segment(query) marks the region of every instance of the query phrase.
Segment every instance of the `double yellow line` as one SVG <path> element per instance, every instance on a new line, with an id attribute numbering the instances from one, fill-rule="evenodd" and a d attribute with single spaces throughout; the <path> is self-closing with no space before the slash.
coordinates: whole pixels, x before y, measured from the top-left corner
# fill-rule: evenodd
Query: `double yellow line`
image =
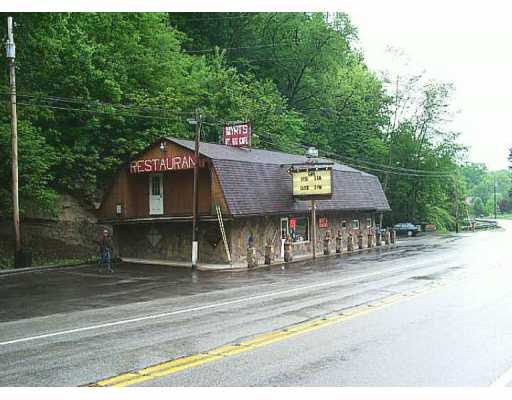
<path id="1" fill-rule="evenodd" d="M 246 340 L 231 343 L 203 352 L 153 365 L 149 367 L 128 372 L 92 383 L 84 386 L 97 387 L 124 387 L 166 376 L 204 364 L 242 353 L 296 336 L 367 314 L 399 302 L 405 299 L 429 292 L 444 285 L 440 282 L 434 282 L 424 287 L 405 293 L 393 295 L 368 304 L 353 307 L 331 315 L 296 324 L 274 331 L 262 334 Z"/>

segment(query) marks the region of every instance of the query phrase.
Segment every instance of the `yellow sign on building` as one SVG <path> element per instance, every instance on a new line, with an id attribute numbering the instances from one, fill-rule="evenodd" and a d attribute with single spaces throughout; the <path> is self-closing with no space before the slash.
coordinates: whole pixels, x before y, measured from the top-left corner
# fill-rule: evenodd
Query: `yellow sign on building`
<path id="1" fill-rule="evenodd" d="M 332 194 L 332 168 L 312 168 L 310 169 L 297 169 L 291 171 L 293 183 L 293 195 L 299 197 L 314 197 L 318 196 L 323 197 L 330 197 Z"/>

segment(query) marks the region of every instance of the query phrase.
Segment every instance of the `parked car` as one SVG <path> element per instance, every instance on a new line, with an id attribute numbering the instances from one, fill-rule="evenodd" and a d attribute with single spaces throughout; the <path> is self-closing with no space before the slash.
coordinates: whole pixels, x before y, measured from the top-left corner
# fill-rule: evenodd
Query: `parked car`
<path id="1" fill-rule="evenodd" d="M 396 231 L 397 234 L 405 234 L 409 236 L 416 236 L 419 231 L 417 226 L 411 223 L 398 223 L 393 227 Z"/>

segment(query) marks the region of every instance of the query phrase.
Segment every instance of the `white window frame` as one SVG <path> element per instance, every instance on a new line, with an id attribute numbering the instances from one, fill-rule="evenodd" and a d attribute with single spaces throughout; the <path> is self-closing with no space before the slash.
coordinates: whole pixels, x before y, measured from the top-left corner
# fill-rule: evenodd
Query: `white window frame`
<path id="1" fill-rule="evenodd" d="M 283 222 L 286 222 L 286 239 L 289 235 L 289 218 L 287 217 L 283 217 L 285 218 L 280 218 L 280 238 L 283 239 L 282 236 L 283 226 Z"/>
<path id="2" fill-rule="evenodd" d="M 360 229 L 360 220 L 358 219 L 353 219 L 352 221 L 351 228 L 354 229 Z M 357 227 L 354 227 L 354 223 L 357 222 Z"/>
<path id="3" fill-rule="evenodd" d="M 163 215 L 165 206 L 164 201 L 163 185 L 164 177 L 162 173 L 158 173 L 160 174 L 150 174 L 149 177 L 149 215 Z M 159 195 L 161 199 L 162 207 L 161 212 L 154 212 L 154 210 L 152 210 L 151 205 L 153 194 L 153 178 L 157 176 L 159 176 L 160 187 L 159 188 L 160 193 Z"/>
<path id="4" fill-rule="evenodd" d="M 301 217 L 292 217 L 295 218 L 306 218 L 307 224 L 308 240 L 304 240 L 300 241 L 292 242 L 293 245 L 309 243 L 310 241 L 311 232 L 310 229 L 310 219 L 308 216 L 304 217 L 300 216 Z"/>

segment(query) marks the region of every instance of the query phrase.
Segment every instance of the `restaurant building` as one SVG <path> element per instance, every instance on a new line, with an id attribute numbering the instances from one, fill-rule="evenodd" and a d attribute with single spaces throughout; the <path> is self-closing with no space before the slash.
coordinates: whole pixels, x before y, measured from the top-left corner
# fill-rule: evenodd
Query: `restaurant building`
<path id="1" fill-rule="evenodd" d="M 199 214 L 198 262 L 226 264 L 231 259 L 233 264 L 246 263 L 248 242 L 253 243 L 258 260 L 263 261 L 265 245 L 271 241 L 275 260 L 283 257 L 284 238 L 291 237 L 293 254 L 312 254 L 310 201 L 298 200 L 292 193 L 291 166 L 307 164 L 310 160 L 304 156 L 265 150 L 233 147 L 219 144 L 201 143 L 199 160 L 195 159 L 193 141 L 168 137 L 160 139 L 117 171 L 99 209 L 100 222 L 112 225 L 116 251 L 121 258 L 128 261 L 167 262 L 190 262 L 192 249 L 193 171 L 196 161 L 199 166 L 198 182 Z M 349 232 L 362 233 L 366 244 L 368 229 L 375 226 L 380 214 L 390 210 L 387 200 L 377 177 L 335 162 L 332 166 L 332 198 L 316 201 L 317 227 L 317 252 L 322 252 L 322 240 L 328 230 L 333 238 L 338 231 L 342 232 L 344 246 Z"/>

